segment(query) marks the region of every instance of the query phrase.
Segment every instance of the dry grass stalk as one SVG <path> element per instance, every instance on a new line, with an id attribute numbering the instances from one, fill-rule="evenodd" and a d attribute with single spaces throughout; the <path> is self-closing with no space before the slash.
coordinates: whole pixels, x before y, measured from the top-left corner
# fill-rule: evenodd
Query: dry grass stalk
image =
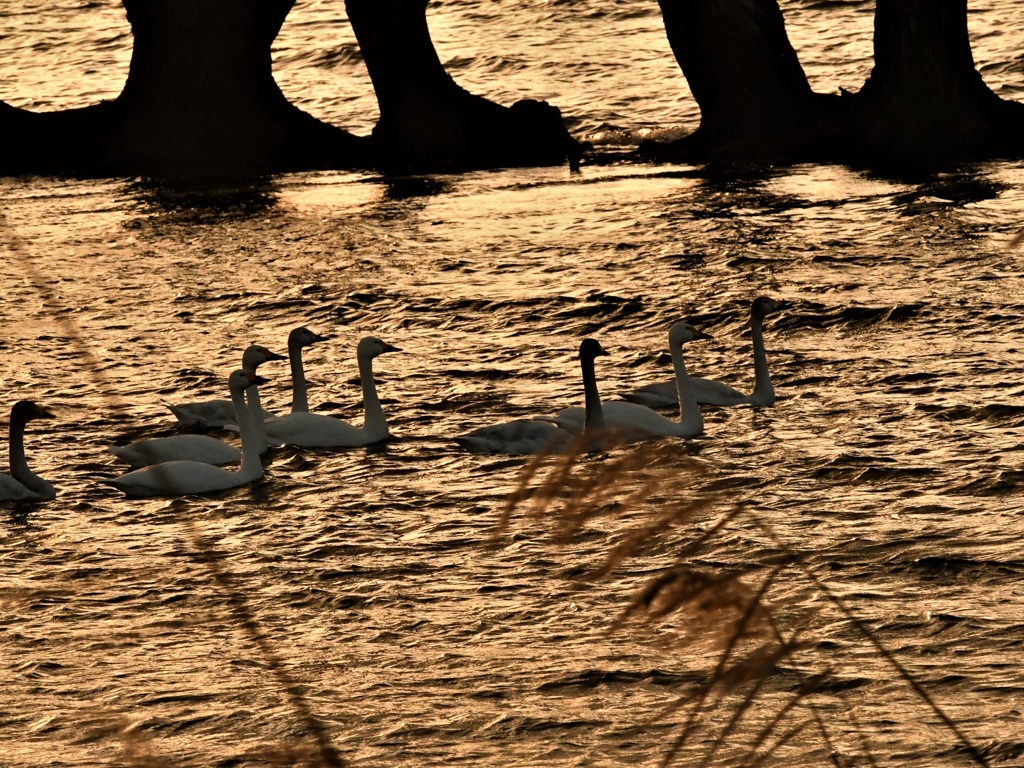
<path id="1" fill-rule="evenodd" d="M 840 767 L 840 751 L 813 702 L 832 673 L 830 667 L 807 677 L 787 700 L 770 711 L 763 691 L 784 661 L 812 652 L 814 644 L 797 639 L 796 633 L 785 639 L 767 599 L 780 574 L 792 573 L 826 598 L 814 615 L 833 605 L 861 633 L 957 738 L 976 765 L 988 765 L 980 753 L 887 648 L 797 556 L 788 554 L 728 570 L 694 566 L 694 561 L 711 558 L 725 531 L 744 515 L 784 553 L 785 549 L 767 526 L 738 504 L 720 510 L 724 499 L 712 493 L 695 498 L 698 461 L 678 457 L 678 446 L 666 442 L 641 444 L 595 461 L 583 448 L 558 456 L 536 456 L 524 466 L 517 485 L 501 512 L 496 537 L 507 531 L 514 512 L 530 499 L 527 518 L 541 520 L 559 543 L 569 542 L 599 516 L 629 517 L 634 526 L 585 577 L 590 581 L 608 575 L 627 560 L 661 546 L 667 536 L 685 527 L 700 533 L 676 543 L 676 561 L 637 589 L 609 631 L 616 631 L 637 616 L 649 624 L 685 615 L 684 625 L 700 629 L 703 637 L 713 630 L 723 646 L 717 662 L 703 683 L 659 712 L 652 723 L 688 707 L 689 712 L 679 734 L 665 754 L 661 765 L 667 766 L 676 761 L 697 732 L 710 730 L 710 745 L 695 765 L 710 766 L 726 746 L 732 751 L 727 764 L 757 768 L 814 724 L 830 760 Z M 859 763 L 876 765 L 870 745 L 861 731 Z M 728 706 L 732 715 L 724 725 L 712 729 L 708 714 L 721 711 Z M 737 759 L 736 744 L 748 744 Z M 800 712 L 809 712 L 811 716 L 792 722 Z M 762 725 L 751 722 L 755 712 Z M 759 588 L 748 586 L 760 579 Z"/>

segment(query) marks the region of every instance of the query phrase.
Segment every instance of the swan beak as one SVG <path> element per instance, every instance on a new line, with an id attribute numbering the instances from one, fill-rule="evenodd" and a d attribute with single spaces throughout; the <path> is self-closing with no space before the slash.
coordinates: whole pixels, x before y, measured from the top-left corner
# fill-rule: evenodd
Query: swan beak
<path id="1" fill-rule="evenodd" d="M 271 352 L 268 351 L 266 357 L 267 361 L 280 360 L 286 360 L 287 356 Z"/>
<path id="2" fill-rule="evenodd" d="M 601 346 L 595 351 L 595 356 L 610 356 L 610 353 Z"/>
<path id="3" fill-rule="evenodd" d="M 269 380 L 259 375 L 254 372 L 246 372 L 246 375 L 249 381 L 249 386 L 258 385 L 263 385 L 269 382 Z"/>
<path id="4" fill-rule="evenodd" d="M 48 409 L 38 405 L 35 405 L 35 410 L 33 414 L 34 418 L 42 418 L 53 419 L 57 417 Z"/>
<path id="5" fill-rule="evenodd" d="M 381 342 L 383 353 L 392 352 L 398 352 L 402 351 L 402 349 L 386 343 L 385 342 Z"/>
<path id="6" fill-rule="evenodd" d="M 312 336 L 312 342 L 310 343 L 314 343 L 321 342 L 331 340 L 331 336 L 321 335 L 314 332 L 311 332 Z"/>
<path id="7" fill-rule="evenodd" d="M 713 340 L 714 336 L 707 332 L 696 328 L 694 328 L 694 339 L 709 339 Z"/>

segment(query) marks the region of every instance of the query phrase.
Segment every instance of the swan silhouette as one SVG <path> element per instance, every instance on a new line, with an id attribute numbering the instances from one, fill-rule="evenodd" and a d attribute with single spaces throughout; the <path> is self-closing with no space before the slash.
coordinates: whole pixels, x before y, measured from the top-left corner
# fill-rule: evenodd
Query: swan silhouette
<path id="1" fill-rule="evenodd" d="M 690 377 L 690 387 L 697 402 L 701 404 L 724 406 L 747 404 L 763 407 L 775 404 L 776 396 L 771 380 L 763 338 L 763 319 L 782 308 L 781 302 L 762 295 L 751 303 L 750 318 L 755 378 L 753 393 L 745 394 L 722 382 L 701 377 Z M 625 396 L 628 400 L 654 408 L 676 405 L 678 401 L 675 379 L 641 387 Z"/>
<path id="2" fill-rule="evenodd" d="M 689 341 L 708 337 L 699 330 L 686 322 L 678 322 L 671 327 L 668 336 L 670 351 L 676 375 L 677 397 L 680 407 L 680 420 L 669 419 L 648 407 L 633 402 L 611 401 L 602 404 L 604 426 L 626 439 L 641 439 L 649 437 L 671 436 L 692 437 L 703 433 L 703 416 L 690 388 L 690 378 L 687 373 L 683 356 L 683 345 Z M 568 431 L 579 433 L 585 422 L 585 409 L 574 407 L 561 410 L 554 417 L 555 423 Z"/>
<path id="3" fill-rule="evenodd" d="M 136 468 L 177 460 L 189 460 L 215 465 L 229 464 L 241 461 L 242 451 L 237 447 L 209 435 L 181 434 L 166 437 L 141 440 L 121 446 L 111 446 L 107 449 L 121 460 Z M 254 384 L 246 391 L 247 417 L 251 424 L 259 454 L 265 453 L 269 445 L 264 420 L 258 415 L 263 413 L 260 401 L 258 386 Z M 254 371 L 265 360 L 279 360 L 285 358 L 257 345 L 251 345 L 243 356 L 243 360 L 252 366 L 243 370 Z M 226 424 L 227 428 L 238 427 Z"/>
<path id="4" fill-rule="evenodd" d="M 0 501 L 16 500 L 53 500 L 56 496 L 55 489 L 51 484 L 31 471 L 28 466 L 23 441 L 25 428 L 28 422 L 35 419 L 51 419 L 55 416 L 48 410 L 30 401 L 24 400 L 15 403 L 11 411 L 9 437 L 9 452 L 10 474 L 0 474 Z"/>
<path id="5" fill-rule="evenodd" d="M 270 439 L 295 446 L 311 448 L 324 447 L 353 447 L 366 445 L 387 439 L 390 435 L 385 416 L 376 391 L 372 367 L 372 360 L 382 354 L 402 350 L 373 337 L 365 337 L 357 344 L 357 358 L 364 405 L 364 423 L 362 427 L 357 427 L 333 416 L 298 411 L 266 420 L 267 433 Z"/>
<path id="6" fill-rule="evenodd" d="M 263 474 L 263 468 L 252 423 L 248 416 L 245 398 L 246 390 L 255 385 L 265 383 L 265 379 L 252 372 L 238 369 L 229 376 L 228 384 L 237 422 L 240 426 L 242 445 L 241 468 L 231 471 L 206 463 L 190 460 L 178 460 L 161 463 L 132 471 L 115 478 L 101 481 L 119 489 L 129 496 L 178 496 L 211 493 L 241 486 L 258 480 Z"/>
<path id="7" fill-rule="evenodd" d="M 513 421 L 479 428 L 455 438 L 456 442 L 473 453 L 529 454 L 543 452 L 556 452 L 564 449 L 578 439 L 575 434 L 549 421 L 533 419 L 519 419 Z M 602 406 L 597 388 L 594 364 L 596 357 L 609 355 L 595 339 L 586 338 L 582 341 L 579 348 L 579 358 L 583 381 L 585 401 L 583 433 L 584 437 L 595 435 L 603 426 Z"/>
<path id="8" fill-rule="evenodd" d="M 234 406 L 230 400 L 217 399 L 186 403 L 179 405 L 165 404 L 181 424 L 188 426 L 221 427 L 236 424 Z M 265 347 L 253 344 L 245 349 L 242 359 L 242 370 L 255 371 L 260 364 L 273 360 L 284 360 L 283 356 L 272 352 Z M 264 419 L 272 415 L 260 408 L 258 412 L 262 412 Z"/>

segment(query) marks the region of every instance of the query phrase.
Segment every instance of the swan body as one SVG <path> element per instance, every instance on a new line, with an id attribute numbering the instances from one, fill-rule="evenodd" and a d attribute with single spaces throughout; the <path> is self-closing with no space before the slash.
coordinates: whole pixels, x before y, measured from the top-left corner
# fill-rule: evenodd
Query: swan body
<path id="1" fill-rule="evenodd" d="M 9 439 L 9 452 L 10 474 L 0 474 L 0 501 L 37 500 L 53 500 L 56 496 L 55 489 L 49 482 L 35 474 L 29 469 L 24 449 L 23 437 L 27 423 L 34 419 L 55 417 L 50 411 L 30 401 L 23 401 L 16 402 L 11 409 Z"/>
<path id="2" fill-rule="evenodd" d="M 232 471 L 195 460 L 177 460 L 160 463 L 132 471 L 118 477 L 103 481 L 121 490 L 128 496 L 178 496 L 211 493 L 241 486 L 258 480 L 264 473 L 253 428 L 247 412 L 245 393 L 249 387 L 266 381 L 252 372 L 239 369 L 233 372 L 228 382 L 237 422 L 240 426 L 242 441 L 242 457 L 240 469 Z"/>
<path id="3" fill-rule="evenodd" d="M 333 447 L 356 447 L 370 444 L 387 439 L 390 434 L 373 378 L 372 360 L 381 354 L 401 350 L 376 338 L 366 337 L 361 339 L 357 347 L 357 355 L 364 406 L 364 423 L 362 427 L 357 427 L 333 416 L 297 411 L 265 421 L 268 438 L 287 444 L 306 448 Z"/>
<path id="4" fill-rule="evenodd" d="M 755 376 L 755 385 L 751 394 L 745 394 L 721 381 L 699 377 L 690 377 L 690 389 L 698 403 L 719 406 L 730 406 L 744 404 L 762 407 L 773 406 L 776 396 L 771 380 L 763 338 L 763 320 L 766 315 L 776 312 L 781 308 L 780 302 L 764 296 L 755 299 L 751 305 L 751 330 Z M 672 380 L 641 387 L 626 396 L 630 401 L 654 408 L 672 406 L 678 403 L 676 382 Z"/>
<path id="5" fill-rule="evenodd" d="M 188 426 L 219 427 L 236 424 L 235 408 L 230 400 L 216 399 L 212 400 L 191 402 L 178 405 L 165 404 L 181 424 Z M 245 349 L 242 359 L 242 370 L 255 372 L 262 363 L 274 360 L 284 360 L 284 356 L 272 352 L 264 346 L 253 344 Z M 264 419 L 273 416 L 268 412 L 264 411 L 257 400 L 255 414 L 262 414 Z"/>
<path id="6" fill-rule="evenodd" d="M 454 439 L 472 453 L 531 454 L 543 452 L 554 453 L 562 450 L 578 439 L 575 433 L 548 421 L 532 419 L 521 419 L 480 428 Z M 603 426 L 602 407 L 597 388 L 594 370 L 594 359 L 608 354 L 595 339 L 584 339 L 580 346 L 579 355 L 584 384 L 585 400 L 583 434 L 591 434 Z"/>
<path id="7" fill-rule="evenodd" d="M 602 404 L 603 420 L 606 427 L 627 438 L 639 438 L 668 436 L 693 437 L 703 433 L 703 418 L 699 407 L 689 387 L 690 380 L 686 370 L 682 349 L 685 342 L 706 337 L 701 331 L 684 321 L 672 325 L 669 334 L 669 346 L 676 374 L 677 400 L 680 404 L 680 420 L 670 419 L 648 407 L 636 403 L 621 401 L 611 401 Z M 578 406 L 561 410 L 554 417 L 554 422 L 568 431 L 578 432 L 584 423 L 585 414 Z"/>

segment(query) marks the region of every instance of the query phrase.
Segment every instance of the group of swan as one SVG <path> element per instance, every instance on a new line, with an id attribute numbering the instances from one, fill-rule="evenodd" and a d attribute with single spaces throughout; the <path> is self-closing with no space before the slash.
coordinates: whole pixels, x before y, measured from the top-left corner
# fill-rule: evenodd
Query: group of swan
<path id="1" fill-rule="evenodd" d="M 379 355 L 401 350 L 374 337 L 362 338 L 356 348 L 364 405 L 364 423 L 360 428 L 334 417 L 309 413 L 306 383 L 301 357 L 301 349 L 328 338 L 303 327 L 293 330 L 289 337 L 289 359 L 291 364 L 293 393 L 291 413 L 276 417 L 262 408 L 257 385 L 267 382 L 255 372 L 262 363 L 285 358 L 259 345 L 250 345 L 243 355 L 243 367 L 229 376 L 230 412 L 225 410 L 224 400 L 204 401 L 169 407 L 184 424 L 220 425 L 241 432 L 241 450 L 207 435 L 179 435 L 140 441 L 124 446 L 114 446 L 109 449 L 121 459 L 139 468 L 105 482 L 132 496 L 172 496 L 207 493 L 245 485 L 263 477 L 262 456 L 271 442 L 302 447 L 352 447 L 365 445 L 388 438 L 390 433 L 375 386 L 371 361 Z M 241 460 L 241 469 L 232 471 L 213 466 Z"/>
<path id="2" fill-rule="evenodd" d="M 262 408 L 258 386 L 267 381 L 255 373 L 261 364 L 286 358 L 254 343 L 243 352 L 242 366 L 227 379 L 231 400 L 215 400 L 168 406 L 183 425 L 223 426 L 241 432 L 241 449 L 207 435 L 184 434 L 144 440 L 108 449 L 134 470 L 104 481 L 131 496 L 174 496 L 215 492 L 251 483 L 264 475 L 261 457 L 271 442 L 309 448 L 364 446 L 389 438 L 390 432 L 376 389 L 372 366 L 377 355 L 401 350 L 374 337 L 362 338 L 356 347 L 365 421 L 360 428 L 334 417 L 310 413 L 301 349 L 328 338 L 301 326 L 289 334 L 288 355 L 292 376 L 292 405 L 290 413 L 276 417 Z M 669 330 L 668 342 L 675 375 L 671 381 L 641 387 L 620 400 L 602 403 L 596 382 L 595 359 L 608 354 L 596 339 L 583 339 L 579 351 L 585 406 L 561 409 L 551 418 L 523 419 L 480 428 L 454 439 L 470 452 L 522 454 L 561 450 L 570 445 L 600 447 L 605 435 L 612 434 L 616 440 L 671 436 L 692 437 L 704 432 L 700 404 L 771 406 L 775 401 L 763 339 L 763 318 L 781 308 L 778 301 L 760 296 L 752 302 L 750 315 L 755 375 L 754 391 L 748 396 L 720 381 L 688 376 L 682 345 L 708 336 L 687 322 L 677 322 Z M 10 475 L 0 474 L 0 501 L 55 499 L 54 487 L 28 469 L 23 442 L 25 426 L 32 419 L 54 417 L 50 412 L 28 401 L 20 401 L 12 408 L 10 431 Z M 670 419 L 653 409 L 678 404 L 679 420 Z M 241 462 L 238 470 L 226 470 L 217 465 Z"/>
<path id="3" fill-rule="evenodd" d="M 608 354 L 596 341 L 587 338 L 582 342 L 579 353 L 584 385 L 584 406 L 561 409 L 551 418 L 524 419 L 477 429 L 455 440 L 472 452 L 516 454 L 559 451 L 569 445 L 574 437 L 583 436 L 573 445 L 584 450 L 601 446 L 601 431 L 616 441 L 670 436 L 693 437 L 703 434 L 703 418 L 699 404 L 726 406 L 745 404 L 763 407 L 774 405 L 775 393 L 770 378 L 763 338 L 763 319 L 781 308 L 780 302 L 767 297 L 758 297 L 752 302 L 750 315 L 755 375 L 755 387 L 749 396 L 720 381 L 688 375 L 683 354 L 683 345 L 690 341 L 710 337 L 685 321 L 677 323 L 670 328 L 668 341 L 675 377 L 670 381 L 642 387 L 627 395 L 628 401 L 619 400 L 602 403 L 598 393 L 594 370 L 594 357 Z M 653 408 L 675 406 L 679 407 L 679 420 L 669 419 Z"/>

